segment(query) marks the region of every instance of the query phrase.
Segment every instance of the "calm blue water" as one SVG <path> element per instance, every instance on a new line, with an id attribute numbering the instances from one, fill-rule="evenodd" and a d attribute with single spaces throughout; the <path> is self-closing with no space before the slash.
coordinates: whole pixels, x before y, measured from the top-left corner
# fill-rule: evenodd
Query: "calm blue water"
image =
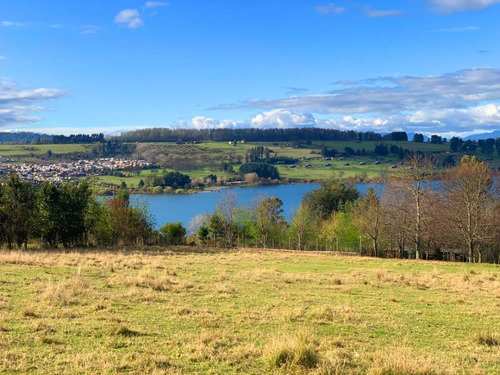
<path id="1" fill-rule="evenodd" d="M 275 185 L 248 187 L 234 187 L 220 190 L 220 192 L 208 192 L 196 194 L 191 194 L 171 195 L 167 194 L 161 195 L 150 195 L 138 194 L 131 197 L 133 199 L 137 199 L 148 204 L 150 211 L 156 219 L 156 223 L 158 227 L 167 222 L 182 222 L 184 226 L 188 227 L 191 220 L 196 216 L 200 214 L 210 213 L 214 211 L 218 202 L 223 195 L 230 191 L 236 193 L 239 205 L 247 205 L 254 201 L 259 200 L 265 197 L 278 197 L 282 200 L 284 213 L 288 221 L 300 203 L 304 194 L 319 187 L 319 184 L 297 184 L 295 185 Z M 379 194 L 383 191 L 384 183 L 375 183 L 373 184 L 361 183 L 355 186 L 361 194 L 365 194 L 369 187 L 373 186 Z"/>

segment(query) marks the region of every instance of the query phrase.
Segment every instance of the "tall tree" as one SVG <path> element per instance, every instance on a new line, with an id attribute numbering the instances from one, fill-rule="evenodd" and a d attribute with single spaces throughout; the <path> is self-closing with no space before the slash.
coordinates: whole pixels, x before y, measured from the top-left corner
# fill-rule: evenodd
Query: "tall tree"
<path id="1" fill-rule="evenodd" d="M 444 187 L 446 206 L 446 211 L 448 219 L 454 229 L 456 234 L 466 248 L 469 262 L 482 261 L 482 248 L 493 237 L 495 206 L 495 201 L 499 197 L 494 193 L 493 173 L 484 162 L 479 161 L 474 157 L 464 156 L 460 166 L 454 168 L 449 171 L 448 177 L 444 183 Z"/>
<path id="2" fill-rule="evenodd" d="M 333 179 L 323 183 L 319 188 L 305 194 L 302 200 L 317 217 L 324 219 L 330 216 L 333 212 L 338 211 L 343 209 L 347 203 L 354 201 L 360 196 L 354 186 L 344 183 L 336 179 Z"/>
<path id="3" fill-rule="evenodd" d="M 383 222 L 384 216 L 383 207 L 376 193 L 374 188 L 370 187 L 366 195 L 353 207 L 354 223 L 360 232 L 371 240 L 373 245 L 373 252 L 374 256 L 379 256 L 379 247 L 383 229 Z"/>
<path id="4" fill-rule="evenodd" d="M 216 212 L 220 218 L 226 240 L 229 247 L 233 247 L 234 243 L 235 232 L 237 231 L 236 224 L 237 197 L 237 195 L 233 192 L 228 192 L 222 196 L 217 205 Z"/>
<path id="5" fill-rule="evenodd" d="M 283 203 L 278 197 L 269 197 L 261 200 L 258 205 L 256 211 L 256 219 L 255 217 L 256 224 L 260 237 L 261 245 L 263 248 L 267 247 L 268 240 L 270 236 L 286 223 L 283 215 L 283 211 L 282 207 Z"/>
<path id="6" fill-rule="evenodd" d="M 27 248 L 27 244 L 34 227 L 35 217 L 36 197 L 36 193 L 33 183 L 22 181 L 17 174 L 12 174 L 7 181 L 5 192 L 5 198 L 3 204 L 3 211 L 6 217 L 4 224 L 6 239 L 10 249 L 15 242 L 20 249 L 24 243 L 24 248 Z"/>
<path id="7" fill-rule="evenodd" d="M 291 220 L 290 234 L 295 238 L 296 242 L 296 246 L 299 251 L 303 249 L 308 237 L 312 234 L 313 230 L 318 229 L 318 218 L 311 209 L 307 203 L 302 202 L 299 206 Z"/>
<path id="8" fill-rule="evenodd" d="M 400 169 L 400 176 L 404 182 L 404 186 L 410 193 L 413 199 L 412 203 L 414 215 L 414 223 L 413 227 L 414 235 L 414 246 L 416 259 L 420 259 L 421 253 L 422 242 L 423 222 L 425 213 L 423 209 L 423 203 L 429 190 L 428 181 L 433 172 L 436 161 L 432 156 L 426 155 L 419 153 L 408 154 L 404 161 L 404 165 Z"/>

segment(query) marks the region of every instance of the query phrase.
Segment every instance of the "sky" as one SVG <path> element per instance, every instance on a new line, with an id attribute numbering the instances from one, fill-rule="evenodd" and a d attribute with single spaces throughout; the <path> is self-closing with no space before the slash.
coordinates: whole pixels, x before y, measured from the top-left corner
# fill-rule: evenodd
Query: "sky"
<path id="1" fill-rule="evenodd" d="M 464 136 L 500 130 L 500 0 L 387 0 L 381 1 L 325 0 L 171 0 L 167 1 L 123 0 L 2 0 L 0 8 L 0 131 L 35 131 L 61 134 L 102 132 L 113 135 L 126 130 L 148 127 L 232 128 L 243 127 L 271 128 L 308 126 L 378 132 L 404 131 L 447 136 Z"/>

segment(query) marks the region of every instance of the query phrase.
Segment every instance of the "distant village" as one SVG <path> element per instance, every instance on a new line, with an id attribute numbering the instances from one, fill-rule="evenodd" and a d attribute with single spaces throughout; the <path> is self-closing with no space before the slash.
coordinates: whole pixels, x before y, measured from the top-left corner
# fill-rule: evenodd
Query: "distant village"
<path id="1" fill-rule="evenodd" d="M 58 182 L 72 180 L 84 177 L 88 177 L 101 175 L 108 171 L 142 168 L 151 164 L 143 160 L 130 160 L 115 158 L 100 158 L 91 160 L 80 160 L 73 162 L 67 162 L 48 164 L 25 163 L 19 164 L 0 162 L 0 173 L 4 174 L 13 173 L 17 173 L 21 179 L 38 183 L 48 180 Z"/>

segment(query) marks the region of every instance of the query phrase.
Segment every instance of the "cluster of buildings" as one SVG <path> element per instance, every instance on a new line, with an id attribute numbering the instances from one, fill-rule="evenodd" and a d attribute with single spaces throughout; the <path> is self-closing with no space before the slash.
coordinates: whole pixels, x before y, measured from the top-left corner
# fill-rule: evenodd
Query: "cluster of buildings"
<path id="1" fill-rule="evenodd" d="M 29 163 L 17 164 L 0 162 L 0 174 L 16 173 L 24 180 L 35 182 L 41 182 L 47 180 L 59 181 L 76 179 L 78 178 L 102 175 L 106 171 L 131 169 L 138 168 L 142 168 L 150 164 L 143 160 L 130 160 L 114 158 L 101 158 L 90 160 L 80 160 L 73 162 L 65 162 L 49 164 L 43 164 Z"/>

